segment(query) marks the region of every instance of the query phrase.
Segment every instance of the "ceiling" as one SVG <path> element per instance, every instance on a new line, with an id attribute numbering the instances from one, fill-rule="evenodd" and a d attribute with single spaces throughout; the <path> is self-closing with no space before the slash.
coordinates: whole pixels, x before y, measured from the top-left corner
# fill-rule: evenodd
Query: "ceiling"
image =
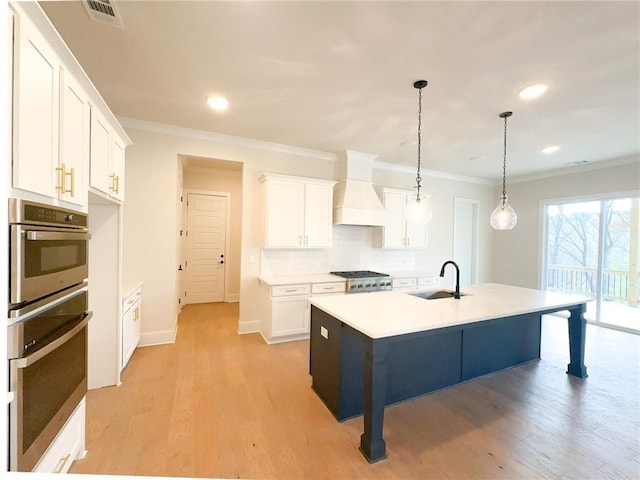
<path id="1" fill-rule="evenodd" d="M 571 165 L 640 156 L 640 3 L 600 1 L 518 2 L 270 2 L 117 1 L 124 29 L 91 20 L 79 1 L 41 2 L 42 7 L 116 115 L 327 152 L 337 152 L 349 149 L 375 154 L 377 160 L 416 168 L 418 91 L 413 87 L 414 80 L 425 79 L 430 83 L 423 91 L 422 168 L 494 181 L 501 178 L 504 122 L 498 115 L 508 109 L 515 113 L 508 119 L 507 176 L 535 175 Z M 537 81 L 549 84 L 547 93 L 533 102 L 518 99 L 518 90 Z M 204 101 L 211 93 L 226 97 L 231 105 L 225 113 L 214 113 Z M 547 156 L 539 151 L 547 145 L 560 145 L 559 152 Z"/>

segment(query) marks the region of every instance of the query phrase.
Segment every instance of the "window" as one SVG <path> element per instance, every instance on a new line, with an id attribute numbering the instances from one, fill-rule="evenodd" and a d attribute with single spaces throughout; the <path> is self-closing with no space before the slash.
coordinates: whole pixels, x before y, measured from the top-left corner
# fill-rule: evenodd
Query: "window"
<path id="1" fill-rule="evenodd" d="M 543 288 L 547 290 L 579 294 L 593 297 L 595 301 L 589 303 L 585 317 L 589 321 L 626 330 L 640 331 L 639 284 L 638 256 L 640 251 L 639 228 L 639 196 L 638 197 L 606 198 L 574 202 L 547 202 L 544 207 L 545 223 L 543 273 Z"/>

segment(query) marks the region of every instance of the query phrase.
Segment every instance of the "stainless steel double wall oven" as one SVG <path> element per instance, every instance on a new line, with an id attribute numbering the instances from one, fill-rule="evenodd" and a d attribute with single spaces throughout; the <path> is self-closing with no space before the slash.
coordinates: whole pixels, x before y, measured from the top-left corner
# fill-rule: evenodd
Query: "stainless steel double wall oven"
<path id="1" fill-rule="evenodd" d="M 87 324 L 92 315 L 88 310 L 88 214 L 18 199 L 9 199 L 9 282 L 8 345 L 10 390 L 16 394 L 9 411 L 10 442 L 9 469 L 13 471 L 28 471 L 32 470 L 87 392 Z"/>

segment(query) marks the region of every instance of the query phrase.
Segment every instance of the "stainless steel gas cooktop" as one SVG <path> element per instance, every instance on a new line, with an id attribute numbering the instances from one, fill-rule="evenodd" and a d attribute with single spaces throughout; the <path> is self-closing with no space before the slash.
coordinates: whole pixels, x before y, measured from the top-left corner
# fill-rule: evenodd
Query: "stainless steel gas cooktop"
<path id="1" fill-rule="evenodd" d="M 344 271 L 330 272 L 330 273 L 347 279 L 346 286 L 346 293 L 353 293 L 391 290 L 392 286 L 392 280 L 388 274 L 365 270 L 363 271 Z"/>

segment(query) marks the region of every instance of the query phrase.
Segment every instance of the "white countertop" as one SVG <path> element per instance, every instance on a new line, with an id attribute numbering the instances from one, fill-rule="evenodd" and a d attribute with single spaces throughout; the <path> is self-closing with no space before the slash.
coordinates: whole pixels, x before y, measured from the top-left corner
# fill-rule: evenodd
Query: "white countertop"
<path id="1" fill-rule="evenodd" d="M 371 338 L 381 338 L 504 317 L 554 308 L 570 307 L 592 300 L 588 297 L 490 283 L 462 287 L 460 293 L 467 294 L 458 300 L 451 298 L 432 300 L 427 300 L 401 292 L 374 292 L 310 298 L 312 304 Z"/>
<path id="2" fill-rule="evenodd" d="M 438 273 L 412 270 L 408 271 L 402 271 L 386 272 L 392 277 L 398 279 L 406 278 L 429 277 L 438 277 Z"/>
<path id="3" fill-rule="evenodd" d="M 259 277 L 260 282 L 269 286 L 300 284 L 329 283 L 330 282 L 345 282 L 346 278 L 326 273 L 320 274 L 279 275 Z M 400 272 L 387 273 L 393 278 L 437 277 L 438 273 L 419 271 L 398 271 Z"/>
<path id="4" fill-rule="evenodd" d="M 284 275 L 259 277 L 260 282 L 269 286 L 303 284 L 327 283 L 334 282 L 346 282 L 345 278 L 327 273 L 325 274 L 311 274 L 289 275 Z"/>

